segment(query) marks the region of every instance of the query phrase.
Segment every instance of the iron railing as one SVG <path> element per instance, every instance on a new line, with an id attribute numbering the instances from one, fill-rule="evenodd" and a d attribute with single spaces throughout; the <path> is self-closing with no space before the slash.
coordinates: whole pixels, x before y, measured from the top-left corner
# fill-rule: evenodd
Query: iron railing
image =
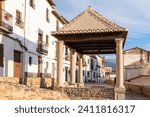
<path id="1" fill-rule="evenodd" d="M 0 9 L 0 28 L 8 32 L 12 32 L 13 30 L 13 16 L 11 14 L 6 11 L 2 9 Z"/>
<path id="2" fill-rule="evenodd" d="M 42 41 L 38 41 L 38 49 L 39 53 L 46 54 L 48 54 L 48 44 Z"/>

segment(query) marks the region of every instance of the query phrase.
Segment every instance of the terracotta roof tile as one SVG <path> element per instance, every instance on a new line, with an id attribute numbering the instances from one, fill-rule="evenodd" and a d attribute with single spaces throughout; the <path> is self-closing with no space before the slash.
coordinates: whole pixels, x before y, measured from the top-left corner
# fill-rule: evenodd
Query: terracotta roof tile
<path id="1" fill-rule="evenodd" d="M 123 32 L 128 30 L 125 28 L 123 28 L 112 22 L 107 19 L 95 11 L 90 7 L 88 7 L 88 9 L 83 12 L 75 18 L 62 28 L 59 30 L 55 32 L 52 32 L 52 35 L 67 34 L 86 33 L 97 33 L 114 32 Z"/>

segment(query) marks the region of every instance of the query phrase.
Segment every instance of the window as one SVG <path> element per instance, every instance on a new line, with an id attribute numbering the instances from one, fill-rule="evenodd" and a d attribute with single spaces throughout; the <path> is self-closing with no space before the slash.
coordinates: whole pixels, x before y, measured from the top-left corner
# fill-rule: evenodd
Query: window
<path id="1" fill-rule="evenodd" d="M 29 64 L 31 67 L 32 63 L 32 57 L 29 57 Z"/>
<path id="2" fill-rule="evenodd" d="M 78 63 L 79 60 L 78 55 L 76 58 Z"/>
<path id="3" fill-rule="evenodd" d="M 4 55 L 3 54 L 3 46 L 4 45 L 0 44 L 0 67 L 3 67 L 3 59 Z"/>
<path id="4" fill-rule="evenodd" d="M 92 58 L 91 60 L 91 64 L 90 62 L 91 66 L 91 70 L 94 70 L 94 66 L 93 62 L 94 62 Z"/>
<path id="5" fill-rule="evenodd" d="M 68 52 L 68 48 L 66 46 L 65 48 L 65 55 L 69 55 Z"/>
<path id="6" fill-rule="evenodd" d="M 90 74 L 88 70 L 87 74 L 88 78 L 90 75 L 88 74 Z"/>
<path id="7" fill-rule="evenodd" d="M 83 77 L 85 74 L 84 75 L 85 71 L 83 70 Z"/>
<path id="8" fill-rule="evenodd" d="M 95 71 L 94 73 L 94 79 L 95 77 Z"/>
<path id="9" fill-rule="evenodd" d="M 49 63 L 47 61 L 46 63 L 46 69 L 50 68 L 49 67 Z"/>
<path id="10" fill-rule="evenodd" d="M 43 30 L 42 32 L 39 28 L 38 33 L 38 40 L 39 42 L 43 42 Z"/>
<path id="11" fill-rule="evenodd" d="M 46 20 L 49 24 L 50 22 L 50 13 L 48 7 L 46 10 Z"/>
<path id="12" fill-rule="evenodd" d="M 48 47 L 49 43 L 49 37 L 50 36 L 46 35 L 46 44 Z"/>
<path id="13" fill-rule="evenodd" d="M 56 20 L 56 31 L 60 30 L 59 29 L 59 22 L 60 21 Z"/>
<path id="14" fill-rule="evenodd" d="M 24 26 L 24 23 L 22 21 L 22 13 L 20 11 L 16 10 L 16 25 L 20 27 L 21 28 L 25 27 Z"/>
<path id="15" fill-rule="evenodd" d="M 35 0 L 30 0 L 30 6 L 35 9 Z"/>

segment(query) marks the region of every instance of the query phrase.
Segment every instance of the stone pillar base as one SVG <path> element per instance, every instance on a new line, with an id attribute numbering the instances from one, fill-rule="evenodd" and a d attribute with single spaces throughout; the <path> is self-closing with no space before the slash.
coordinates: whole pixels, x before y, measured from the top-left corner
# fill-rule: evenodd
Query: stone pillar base
<path id="1" fill-rule="evenodd" d="M 67 86 L 70 87 L 77 87 L 77 84 L 75 83 L 71 83 Z"/>
<path id="2" fill-rule="evenodd" d="M 63 85 L 56 84 L 56 87 L 61 88 L 63 88 L 65 86 Z"/>
<path id="3" fill-rule="evenodd" d="M 79 83 L 78 82 L 77 87 L 79 87 L 83 88 L 84 87 L 84 83 Z"/>
<path id="4" fill-rule="evenodd" d="M 126 91 L 124 87 L 116 87 L 114 90 L 115 95 L 114 93 L 114 99 L 117 100 L 125 100 L 125 93 Z"/>

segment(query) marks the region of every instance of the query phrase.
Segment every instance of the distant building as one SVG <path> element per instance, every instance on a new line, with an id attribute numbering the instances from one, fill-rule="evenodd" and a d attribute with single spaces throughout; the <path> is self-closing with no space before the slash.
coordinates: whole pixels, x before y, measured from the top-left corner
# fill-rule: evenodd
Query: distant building
<path id="1" fill-rule="evenodd" d="M 126 66 L 134 64 L 138 64 L 149 63 L 150 61 L 150 51 L 145 50 L 141 48 L 136 47 L 134 48 L 130 48 L 132 49 L 125 50 L 123 54 L 124 54 L 124 66 Z"/>
<path id="2" fill-rule="evenodd" d="M 141 48 L 136 47 L 134 48 L 130 48 L 132 49 L 125 50 L 123 54 L 124 54 L 124 74 L 125 80 L 131 80 L 131 79 L 139 77 L 143 75 L 150 75 L 150 51 L 145 50 Z"/>
<path id="3" fill-rule="evenodd" d="M 83 57 L 83 80 L 86 82 L 97 82 L 97 80 L 105 76 L 104 68 L 104 64 L 103 60 L 104 62 L 104 57 L 97 55 L 87 55 Z M 78 71 L 78 65 L 76 68 L 76 80 L 77 82 L 79 78 L 78 76 L 79 72 Z M 76 64 L 77 66 L 78 64 L 78 57 L 77 55 Z"/>
<path id="4" fill-rule="evenodd" d="M 106 65 L 105 70 L 105 75 L 109 75 L 112 71 L 112 67 L 107 67 Z"/>

